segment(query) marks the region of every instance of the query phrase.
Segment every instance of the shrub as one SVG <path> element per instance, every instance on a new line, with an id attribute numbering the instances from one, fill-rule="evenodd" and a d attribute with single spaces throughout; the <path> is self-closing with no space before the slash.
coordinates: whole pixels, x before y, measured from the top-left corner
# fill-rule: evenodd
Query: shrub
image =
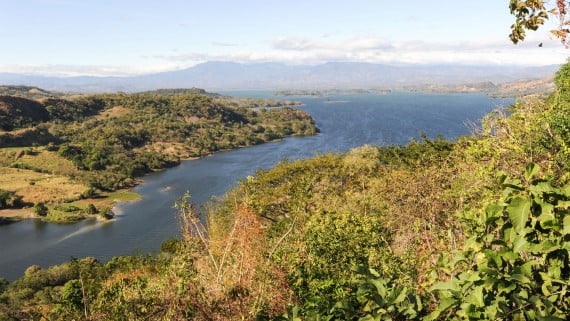
<path id="1" fill-rule="evenodd" d="M 0 278 L 0 296 L 4 291 L 5 293 L 5 291 L 9 284 L 9 282 L 5 279 L 1 277 Z"/>
<path id="2" fill-rule="evenodd" d="M 33 213 L 39 216 L 45 217 L 49 213 L 49 209 L 47 208 L 43 202 L 40 202 L 35 204 L 33 209 Z"/>
<path id="3" fill-rule="evenodd" d="M 171 238 L 161 244 L 161 252 L 172 254 L 175 254 L 181 249 L 182 245 L 182 241 L 176 238 Z"/>
<path id="4" fill-rule="evenodd" d="M 91 203 L 89 203 L 86 208 L 85 211 L 86 214 L 96 214 L 100 211 Z"/>
<path id="5" fill-rule="evenodd" d="M 108 219 L 112 219 L 114 217 L 114 213 L 110 207 L 107 207 L 100 209 L 98 212 L 101 217 L 108 220 Z"/>
<path id="6" fill-rule="evenodd" d="M 59 205 L 54 207 L 54 209 L 60 211 L 68 213 L 80 211 L 82 209 L 78 207 L 73 205 L 68 205 L 62 204 L 64 205 Z"/>
<path id="7" fill-rule="evenodd" d="M 570 316 L 570 297 L 566 294 L 569 289 L 570 268 L 568 242 L 570 234 L 570 185 L 563 188 L 555 188 L 550 181 L 532 178 L 539 171 L 538 166 L 530 164 L 525 171 L 526 183 L 502 178 L 504 190 L 502 201 L 487 205 L 481 213 L 463 215 L 469 226 L 470 231 L 463 250 L 449 257 L 442 257 L 441 271 L 445 271 L 450 274 L 449 281 L 437 283 L 432 289 L 440 295 L 440 305 L 429 318 L 434 318 L 482 320 L 507 319 L 524 320 L 568 320 Z"/>
<path id="8" fill-rule="evenodd" d="M 14 191 L 9 191 L 0 189 L 0 209 L 13 208 L 21 207 L 23 204 L 22 197 L 17 195 L 16 195 Z"/>
<path id="9" fill-rule="evenodd" d="M 55 145 L 53 142 L 49 142 L 46 146 L 47 147 L 45 147 L 47 151 L 54 151 L 54 152 L 59 150 L 59 146 Z"/>

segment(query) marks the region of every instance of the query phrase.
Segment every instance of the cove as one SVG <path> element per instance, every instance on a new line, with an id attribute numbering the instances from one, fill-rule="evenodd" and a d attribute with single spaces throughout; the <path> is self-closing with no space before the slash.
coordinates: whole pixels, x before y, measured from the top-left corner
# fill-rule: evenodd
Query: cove
<path id="1" fill-rule="evenodd" d="M 332 95 L 323 98 L 305 97 L 285 97 L 300 101 L 305 105 L 300 108 L 311 114 L 321 131 L 319 135 L 307 137 L 293 137 L 278 141 L 230 151 L 222 152 L 197 160 L 185 161 L 179 166 L 143 177 L 143 182 L 133 190 L 144 198 L 136 202 L 116 204 L 117 219 L 104 223 L 89 219 L 72 225 L 58 225 L 45 223 L 35 220 L 26 220 L 12 224 L 0 226 L 0 275 L 10 280 L 20 277 L 28 266 L 35 264 L 45 267 L 66 261 L 74 257 L 79 258 L 91 256 L 101 260 L 106 260 L 114 256 L 157 252 L 162 242 L 178 234 L 178 227 L 173 206 L 174 202 L 188 190 L 192 196 L 191 201 L 198 205 L 203 204 L 213 197 L 221 195 L 240 180 L 260 169 L 268 169 L 286 157 L 293 160 L 312 156 L 317 153 L 342 152 L 366 144 L 380 145 L 405 144 L 412 138 L 417 138 L 422 131 L 429 137 L 440 135 L 450 139 L 469 134 L 482 117 L 493 109 L 511 104 L 514 99 L 493 99 L 481 94 L 446 94 L 392 93 L 387 95 L 373 94 Z M 284 98 L 271 96 L 271 92 L 259 91 L 233 91 L 222 93 L 227 95 L 260 98 Z"/>

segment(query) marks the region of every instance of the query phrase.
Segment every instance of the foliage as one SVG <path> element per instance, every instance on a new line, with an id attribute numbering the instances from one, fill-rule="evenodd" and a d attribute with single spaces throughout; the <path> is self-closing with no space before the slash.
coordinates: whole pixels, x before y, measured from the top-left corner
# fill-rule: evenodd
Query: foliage
<path id="1" fill-rule="evenodd" d="M 217 151 L 252 145 L 293 135 L 310 135 L 318 132 L 313 121 L 305 112 L 287 107 L 262 110 L 255 108 L 269 104 L 282 105 L 286 102 L 234 98 L 206 93 L 200 90 L 164 90 L 154 92 L 134 94 L 109 94 L 56 98 L 45 98 L 39 101 L 9 96 L 0 96 L 0 119 L 6 111 L 6 130 L 34 126 L 0 134 L 0 146 L 23 146 L 48 145 L 28 150 L 3 150 L 0 159 L 1 171 L 0 187 L 10 194 L 1 194 L 7 206 L 16 207 L 19 194 L 26 203 L 43 202 L 53 204 L 67 203 L 82 198 L 90 198 L 120 189 L 133 187 L 137 182 L 136 177 L 178 164 L 183 159 L 204 156 Z M 60 223 L 74 222 L 85 217 L 85 213 L 55 208 L 44 220 Z M 119 200 L 130 200 L 134 198 L 126 194 L 114 194 L 109 197 Z M 102 211 L 101 216 L 107 218 L 113 217 L 109 211 Z M 25 170 L 51 175 L 35 175 Z M 5 167 L 19 171 L 3 171 Z M 97 204 L 105 207 L 111 204 Z"/>
<path id="2" fill-rule="evenodd" d="M 548 16 L 543 0 L 530 0 L 526 1 L 516 0 L 511 0 L 509 6 L 511 12 L 516 18 L 515 23 L 511 26 L 512 32 L 510 36 L 512 42 L 516 44 L 521 40 L 524 40 L 526 35 L 524 30 L 537 30 L 539 26 L 543 25 Z"/>
<path id="3" fill-rule="evenodd" d="M 13 191 L 9 191 L 1 189 L 0 190 L 0 209 L 13 208 L 17 208 L 22 206 L 23 204 L 22 197 L 18 195 Z"/>
<path id="4" fill-rule="evenodd" d="M 94 204 L 90 203 L 89 203 L 86 208 L 85 211 L 86 214 L 95 214 L 99 213 L 99 211 L 95 206 Z"/>
<path id="5" fill-rule="evenodd" d="M 570 300 L 567 294 L 569 285 L 570 267 L 568 242 L 570 218 L 570 185 L 563 188 L 555 188 L 549 180 L 534 178 L 540 169 L 534 164 L 530 164 L 525 171 L 525 183 L 508 179 L 503 175 L 500 180 L 503 187 L 502 197 L 499 202 L 487 204 L 482 212 L 474 213 L 463 213 L 462 219 L 466 222 L 467 234 L 465 244 L 462 250 L 450 255 L 442 254 L 439 265 L 432 273 L 436 282 L 430 289 L 431 298 L 437 297 L 437 308 L 427 315 L 430 296 L 419 296 L 417 290 L 397 284 L 403 282 L 398 279 L 387 279 L 373 269 L 369 271 L 361 267 L 355 271 L 362 277 L 355 284 L 349 296 L 333 305 L 294 309 L 294 315 L 289 312 L 275 320 L 298 320 L 302 316 L 308 320 L 441 320 L 567 320 L 570 316 Z"/>
<path id="6" fill-rule="evenodd" d="M 570 275 L 569 249 L 570 223 L 570 185 L 563 188 L 556 188 L 547 180 L 533 178 L 539 170 L 535 164 L 530 164 L 525 173 L 525 183 L 508 180 L 502 176 L 503 196 L 499 202 L 487 205 L 484 211 L 475 215 L 467 213 L 464 217 L 471 231 L 463 250 L 454 255 L 450 259 L 442 258 L 442 269 L 450 275 L 450 281 L 437 283 L 431 288 L 438 292 L 441 298 L 438 308 L 432 313 L 431 318 L 483 320 L 508 319 L 537 320 L 567 320 L 570 316 L 570 297 L 567 295 Z"/>
<path id="7" fill-rule="evenodd" d="M 39 103 L 35 101 L 13 96 L 0 96 L 0 130 L 5 130 L 7 131 L 30 126 L 38 124 L 49 119 L 49 115 L 43 106 Z"/>
<path id="8" fill-rule="evenodd" d="M 22 98 L 7 96 L 3 98 L 11 110 L 21 105 L 24 111 L 35 109 L 42 110 L 45 117 L 20 124 L 13 121 L 15 114 L 10 116 L 11 129 L 36 125 L 36 127 L 19 134 L 8 133 L 0 137 L 0 143 L 3 139 L 6 145 L 22 144 L 32 138 L 24 135 L 29 131 L 37 132 L 41 127 L 46 133 L 35 137 L 44 139 L 32 142 L 42 144 L 51 143 L 49 150 L 59 149 L 57 154 L 73 162 L 80 174 L 74 176 L 100 190 L 112 190 L 133 185 L 135 177 L 174 165 L 184 158 L 204 156 L 216 151 L 251 145 L 292 135 L 310 135 L 317 132 L 312 120 L 306 113 L 286 107 L 259 111 L 250 108 L 259 102 L 202 93 L 183 92 L 172 95 L 160 95 L 161 91 L 146 94 L 113 94 L 86 96 L 66 99 L 58 98 L 45 99 L 40 103 Z"/>
<path id="9" fill-rule="evenodd" d="M 45 316 L 52 320 L 141 320 L 145 319 L 192 320 L 414 320 L 481 319 L 568 320 L 568 280 L 570 276 L 568 238 L 570 196 L 569 117 L 570 102 L 564 89 L 569 73 L 563 68 L 556 77 L 560 88 L 545 101 L 533 100 L 519 102 L 506 111 L 496 111 L 484 119 L 481 131 L 453 142 L 424 137 L 405 146 L 364 146 L 342 154 L 326 154 L 294 162 L 286 160 L 267 171 L 260 171 L 240 182 L 237 187 L 198 212 L 184 197 L 177 205 L 183 238 L 165 243 L 164 252 L 154 257 L 117 257 L 104 264 L 92 261 L 68 263 L 45 270 L 32 266 L 22 278 L 9 284 L 0 296 L 0 310 L 13 319 Z M 82 165 L 93 146 L 77 142 L 71 136 L 61 152 Z M 115 133 L 133 138 L 124 143 L 138 145 L 144 127 Z M 74 127 L 78 137 L 89 127 L 98 129 L 89 136 L 103 135 L 105 131 L 96 120 L 86 128 Z M 249 117 L 250 110 L 240 114 L 251 123 L 236 126 L 249 126 L 257 134 L 265 133 Z M 270 115 L 279 118 L 296 117 L 293 110 Z M 232 113 L 219 112 L 216 117 L 234 117 Z M 186 101 L 183 94 L 168 98 Z M 123 150 L 137 152 L 141 146 Z M 136 117 L 133 112 L 120 117 Z"/>
<path id="10" fill-rule="evenodd" d="M 545 23 L 550 16 L 556 16 L 560 22 L 559 27 L 550 32 L 562 42 L 567 48 L 569 44 L 568 35 L 570 31 L 568 27 L 569 22 L 565 18 L 569 8 L 568 2 L 564 0 L 556 0 L 556 5 L 549 9 L 545 5 L 545 1 L 541 0 L 510 0 L 509 7 L 511 14 L 515 16 L 515 22 L 511 27 L 512 32 L 509 36 L 512 42 L 516 44 L 520 41 L 524 40 L 526 36 L 526 30 L 536 30 Z"/>
<path id="11" fill-rule="evenodd" d="M 162 243 L 160 248 L 161 252 L 172 254 L 176 254 L 177 253 L 182 249 L 183 245 L 180 239 L 175 238 L 171 238 Z"/>
<path id="12" fill-rule="evenodd" d="M 76 212 L 81 210 L 82 209 L 78 207 L 73 205 L 65 204 L 63 205 L 59 205 L 54 207 L 54 210 L 56 210 L 64 212 Z"/>
<path id="13" fill-rule="evenodd" d="M 46 205 L 42 202 L 40 202 L 35 204 L 33 210 L 34 214 L 38 215 L 39 216 L 44 216 L 48 215 L 49 211 L 49 210 Z"/>

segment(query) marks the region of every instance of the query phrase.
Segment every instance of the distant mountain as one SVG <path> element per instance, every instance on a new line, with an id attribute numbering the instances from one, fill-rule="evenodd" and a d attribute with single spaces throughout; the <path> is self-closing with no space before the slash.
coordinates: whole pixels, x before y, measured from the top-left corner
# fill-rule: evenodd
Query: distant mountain
<path id="1" fill-rule="evenodd" d="M 488 81 L 496 83 L 510 82 L 522 79 L 536 79 L 551 76 L 560 66 L 555 65 L 536 67 L 510 66 L 492 66 L 488 65 L 476 66 L 448 65 L 403 65 L 399 66 L 367 63 L 343 62 L 331 62 L 319 65 L 288 65 L 277 63 L 242 64 L 231 62 L 207 62 L 186 69 L 131 77 L 53 77 L 25 75 L 10 73 L 0 73 L 0 84 L 9 85 L 28 85 L 41 87 L 48 90 L 84 92 L 123 91 L 128 92 L 169 88 L 186 88 L 197 87 L 209 90 L 232 89 L 301 89 L 324 88 L 359 88 L 386 87 L 398 89 L 406 86 L 424 84 L 452 84 Z"/>

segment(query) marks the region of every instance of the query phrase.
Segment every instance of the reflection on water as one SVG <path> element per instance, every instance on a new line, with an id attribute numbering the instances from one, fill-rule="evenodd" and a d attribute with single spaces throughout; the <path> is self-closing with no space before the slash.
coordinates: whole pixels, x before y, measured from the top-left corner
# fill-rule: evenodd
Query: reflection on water
<path id="1" fill-rule="evenodd" d="M 118 214 L 116 220 L 105 223 L 92 219 L 69 225 L 56 225 L 30 220 L 8 225 L 0 226 L 0 275 L 11 280 L 21 275 L 26 267 L 37 264 L 44 267 L 66 261 L 73 257 L 91 256 L 104 260 L 114 256 L 132 254 L 138 251 L 148 252 L 158 251 L 162 242 L 178 233 L 177 225 L 172 206 L 176 200 L 188 190 L 191 194 L 193 203 L 202 204 L 215 195 L 221 195 L 239 180 L 259 169 L 267 169 L 284 158 L 297 159 L 331 151 L 340 152 L 366 144 L 404 144 L 424 131 L 430 138 L 442 133 L 447 139 L 470 133 L 463 123 L 469 121 L 476 121 L 503 102 L 511 104 L 512 100 L 495 100 L 479 94 L 444 95 L 426 94 L 401 94 L 395 93 L 387 95 L 364 94 L 356 95 L 335 95 L 328 97 L 334 101 L 346 101 L 346 103 L 326 104 L 326 98 L 286 97 L 301 101 L 305 104 L 302 108 L 315 118 L 321 134 L 308 137 L 294 137 L 274 142 L 232 151 L 223 152 L 198 160 L 184 162 L 179 166 L 144 177 L 144 183 L 133 189 L 144 198 L 135 202 L 118 204 L 115 209 Z M 247 92 L 230 92 L 234 95 L 265 98 L 271 95 L 267 92 Z"/>
<path id="2" fill-rule="evenodd" d="M 54 243 L 55 244 L 62 242 L 68 239 L 88 232 L 93 230 L 93 229 L 101 227 L 101 228 L 105 228 L 105 226 L 109 226 L 114 220 L 112 220 L 108 222 L 100 222 L 100 223 L 95 219 L 87 219 L 86 222 L 87 225 L 83 226 L 79 229 L 71 233 L 66 235 Z"/>

